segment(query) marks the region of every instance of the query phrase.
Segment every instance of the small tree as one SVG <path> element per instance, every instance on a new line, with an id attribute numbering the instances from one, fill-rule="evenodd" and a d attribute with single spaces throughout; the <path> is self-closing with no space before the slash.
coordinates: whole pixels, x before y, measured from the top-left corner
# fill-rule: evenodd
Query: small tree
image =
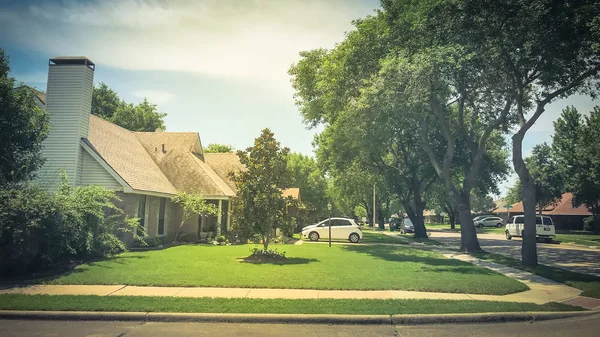
<path id="1" fill-rule="evenodd" d="M 217 207 L 213 204 L 206 203 L 206 201 L 202 195 L 194 193 L 190 194 L 183 192 L 179 192 L 176 196 L 172 198 L 172 202 L 173 202 L 182 206 L 183 212 L 180 225 L 176 234 L 174 241 L 176 241 L 180 239 L 181 230 L 185 222 L 194 216 L 199 216 L 218 215 L 218 211 Z M 200 227 L 200 231 L 202 231 L 202 227 Z"/>
<path id="2" fill-rule="evenodd" d="M 248 148 L 244 151 L 236 151 L 240 161 L 248 169 L 237 173 L 231 171 L 229 175 L 236 185 L 237 195 L 232 203 L 232 207 L 234 219 L 234 230 L 246 234 L 250 233 L 261 235 L 265 253 L 269 244 L 273 238 L 277 228 L 285 227 L 289 222 L 286 212 L 286 201 L 282 195 L 282 191 L 289 187 L 289 172 L 287 168 L 287 157 L 289 149 L 280 147 L 280 143 L 276 141 L 272 132 L 267 128 L 262 131 L 261 136 L 255 139 L 254 146 Z"/>

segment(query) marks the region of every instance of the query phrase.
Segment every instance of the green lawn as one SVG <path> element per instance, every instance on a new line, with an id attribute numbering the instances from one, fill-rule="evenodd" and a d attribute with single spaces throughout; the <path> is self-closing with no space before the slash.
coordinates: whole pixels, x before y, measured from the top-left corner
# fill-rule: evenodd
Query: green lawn
<path id="1" fill-rule="evenodd" d="M 191 312 L 214 313 L 266 313 L 289 314 L 377 314 L 385 315 L 402 314 L 432 314 L 455 313 L 547 311 L 579 311 L 583 308 L 557 303 L 550 303 L 542 305 L 527 303 L 474 301 L 436 300 L 387 300 L 365 299 L 350 300 L 340 299 L 300 299 L 296 300 L 284 299 L 212 298 L 143 297 L 139 296 L 93 296 L 45 295 L 0 295 L 0 309 L 7 310 L 98 311 L 149 312 Z"/>
<path id="2" fill-rule="evenodd" d="M 568 233 L 562 234 L 556 234 L 556 240 L 562 243 L 573 243 L 581 245 L 590 246 L 600 246 L 600 235 L 594 234 L 590 232 L 581 232 L 573 231 Z"/>
<path id="3" fill-rule="evenodd" d="M 537 275 L 566 284 L 572 287 L 579 289 L 583 291 L 582 295 L 591 297 L 600 298 L 600 277 L 568 271 L 563 269 L 543 265 L 533 268 L 522 266 L 519 260 L 513 258 L 498 254 L 482 253 L 484 254 L 473 254 L 477 257 L 486 260 L 491 260 L 498 263 L 519 269 L 524 270 Z"/>
<path id="4" fill-rule="evenodd" d="M 528 290 L 524 284 L 484 268 L 460 261 L 445 258 L 438 253 L 399 245 L 336 245 L 329 247 L 323 244 L 307 244 L 303 245 L 273 245 L 269 247 L 286 252 L 289 259 L 285 264 L 258 264 L 246 263 L 242 259 L 248 256 L 255 245 L 223 246 L 184 245 L 161 250 L 125 253 L 108 260 L 81 265 L 67 275 L 44 281 L 56 284 L 124 284 L 128 285 L 242 287 L 325 289 L 399 289 L 404 290 L 490 294 L 505 294 Z"/>
<path id="5" fill-rule="evenodd" d="M 361 241 L 363 243 L 386 243 L 407 244 L 417 242 L 422 243 L 426 245 L 444 245 L 438 241 L 431 239 L 415 239 L 413 234 L 401 234 L 397 231 L 389 233 L 392 235 L 385 234 L 381 231 L 377 231 L 368 229 L 363 229 L 363 233 L 364 235 Z"/>
<path id="6" fill-rule="evenodd" d="M 477 233 L 481 233 L 488 234 L 486 233 L 495 234 L 504 234 L 505 228 L 503 227 L 499 228 L 493 227 L 486 227 L 482 228 L 476 228 Z M 450 231 L 450 224 L 441 224 L 438 223 L 434 224 L 425 224 L 426 228 L 429 229 L 446 230 Z M 456 224 L 454 230 L 451 231 L 461 232 L 460 231 L 460 224 Z"/>

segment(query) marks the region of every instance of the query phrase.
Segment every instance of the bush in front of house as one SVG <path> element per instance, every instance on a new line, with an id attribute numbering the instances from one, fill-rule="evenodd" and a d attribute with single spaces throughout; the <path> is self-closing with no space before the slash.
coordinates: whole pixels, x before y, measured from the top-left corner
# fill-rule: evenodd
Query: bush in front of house
<path id="1" fill-rule="evenodd" d="M 594 220 L 593 216 L 591 216 L 583 219 L 584 227 L 583 225 L 583 230 L 586 231 L 593 231 L 594 227 Z"/>
<path id="2" fill-rule="evenodd" d="M 53 194 L 32 183 L 22 183 L 3 186 L 0 190 L 0 274 L 8 277 L 39 272 L 59 267 L 73 260 L 81 260 L 96 257 L 104 257 L 126 250 L 125 244 L 116 236 L 119 231 L 130 232 L 136 239 L 140 238 L 135 232 L 139 220 L 124 217 L 122 211 L 114 206 L 113 201 L 117 199 L 115 193 L 99 186 L 70 187 L 65 175 L 59 190 Z"/>

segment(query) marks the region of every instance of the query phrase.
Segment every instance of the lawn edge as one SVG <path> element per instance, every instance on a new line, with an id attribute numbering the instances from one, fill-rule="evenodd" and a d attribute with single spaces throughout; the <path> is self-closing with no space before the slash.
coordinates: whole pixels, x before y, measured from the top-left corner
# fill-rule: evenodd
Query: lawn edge
<path id="1" fill-rule="evenodd" d="M 410 325 L 456 323 L 473 323 L 538 321 L 588 316 L 598 314 L 598 311 L 552 312 L 524 312 L 520 313 L 508 312 L 465 314 L 415 314 L 389 315 L 335 315 L 313 314 L 230 314 L 208 313 L 171 313 L 149 312 L 100 312 L 78 311 L 34 311 L 0 310 L 0 319 L 26 320 L 79 321 L 129 321 L 152 322 L 191 322 L 234 323 L 271 323 L 306 324 L 343 324 L 366 325 Z"/>

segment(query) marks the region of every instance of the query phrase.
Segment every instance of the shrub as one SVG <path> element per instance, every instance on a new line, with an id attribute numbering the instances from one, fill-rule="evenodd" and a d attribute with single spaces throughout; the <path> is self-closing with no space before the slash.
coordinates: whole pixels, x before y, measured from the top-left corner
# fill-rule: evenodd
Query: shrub
<path id="1" fill-rule="evenodd" d="M 267 249 L 269 250 L 261 249 L 256 247 L 250 250 L 252 255 L 251 256 L 256 258 L 259 259 L 285 259 L 286 257 L 286 251 L 280 252 L 276 249 Z"/>
<path id="2" fill-rule="evenodd" d="M 136 232 L 139 220 L 125 217 L 122 211 L 114 206 L 113 201 L 118 199 L 113 192 L 98 186 L 76 187 L 71 189 L 65 175 L 58 192 L 52 194 L 33 184 L 14 184 L 0 189 L 0 271 L 3 276 L 11 276 L 41 271 L 45 269 L 52 269 L 73 259 L 82 259 L 108 256 L 126 250 L 125 244 L 116 236 L 119 231 L 129 233 L 137 240 L 142 239 Z"/>
<path id="3" fill-rule="evenodd" d="M 584 226 L 583 227 L 584 231 L 593 231 L 594 227 L 594 218 L 591 216 L 583 219 Z"/>
<path id="4" fill-rule="evenodd" d="M 221 235 L 222 236 L 218 236 L 216 239 L 217 242 L 219 243 L 226 242 L 227 240 L 225 236 Z"/>

